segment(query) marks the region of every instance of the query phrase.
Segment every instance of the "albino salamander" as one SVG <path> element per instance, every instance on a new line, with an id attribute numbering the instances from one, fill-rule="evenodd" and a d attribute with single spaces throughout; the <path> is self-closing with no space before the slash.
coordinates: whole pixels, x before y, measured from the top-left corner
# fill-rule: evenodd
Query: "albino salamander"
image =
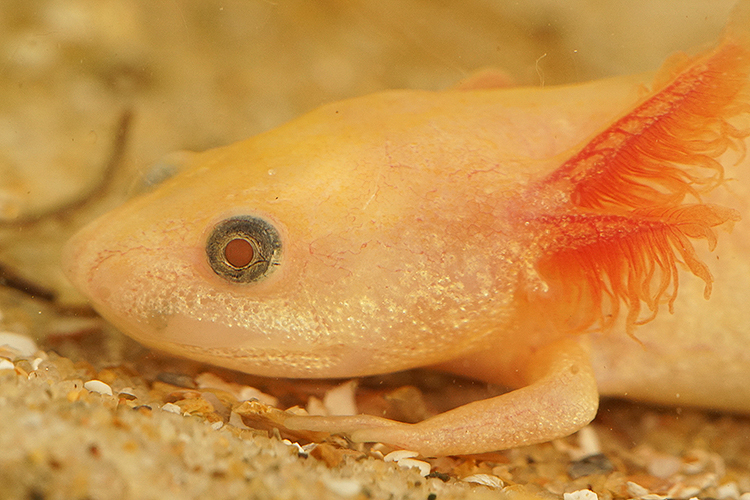
<path id="1" fill-rule="evenodd" d="M 695 56 L 673 55 L 656 75 L 637 75 L 567 86 L 539 88 L 487 88 L 482 78 L 448 91 L 389 91 L 329 104 L 275 129 L 231 145 L 195 154 L 187 170 L 85 227 L 64 249 L 65 272 L 105 318 L 141 343 L 178 355 L 245 372 L 273 377 L 356 377 L 426 366 L 510 387 L 506 394 L 462 406 L 412 425 L 373 416 L 288 416 L 285 427 L 347 434 L 355 442 L 382 442 L 430 455 L 469 454 L 546 441 L 573 433 L 595 418 L 600 395 L 750 413 L 750 162 L 744 161 L 745 141 L 750 132 L 750 2 L 743 1 L 716 46 Z"/>

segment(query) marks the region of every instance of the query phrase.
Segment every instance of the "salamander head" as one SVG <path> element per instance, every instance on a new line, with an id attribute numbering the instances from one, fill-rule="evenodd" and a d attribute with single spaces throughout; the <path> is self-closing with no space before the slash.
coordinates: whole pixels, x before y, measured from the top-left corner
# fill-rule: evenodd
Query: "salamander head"
<path id="1" fill-rule="evenodd" d="M 501 290 L 493 289 L 490 255 L 478 252 L 465 259 L 466 237 L 444 238 L 452 214 L 434 208 L 436 203 L 458 204 L 464 201 L 458 191 L 450 198 L 415 204 L 424 186 L 410 169 L 383 168 L 381 157 L 361 153 L 382 147 L 383 137 L 352 124 L 321 126 L 321 115 L 332 115 L 328 107 L 288 125 L 240 143 L 196 155 L 188 170 L 90 224 L 71 240 L 64 251 L 65 272 L 105 318 L 142 343 L 177 354 L 249 372 L 280 376 L 352 376 L 401 369 L 441 361 L 476 343 L 498 320 L 482 311 L 488 301 L 502 305 Z M 475 230 L 463 229 L 469 239 L 482 237 Z M 336 109 L 339 117 L 347 110 L 339 103 Z"/>

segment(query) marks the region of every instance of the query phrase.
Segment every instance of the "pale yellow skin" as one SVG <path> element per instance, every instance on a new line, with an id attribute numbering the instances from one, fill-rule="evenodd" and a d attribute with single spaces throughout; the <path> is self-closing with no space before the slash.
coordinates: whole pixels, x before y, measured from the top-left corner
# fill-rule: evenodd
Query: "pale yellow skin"
<path id="1" fill-rule="evenodd" d="M 642 100 L 651 76 L 635 76 L 562 87 L 460 90 L 440 92 L 392 91 L 327 105 L 279 128 L 229 146 L 194 155 L 190 169 L 89 225 L 68 244 L 64 256 L 65 271 L 105 318 L 142 343 L 175 354 L 250 373 L 276 377 L 352 377 L 429 366 L 518 389 L 501 396 L 467 405 L 417 424 L 403 424 L 368 416 L 327 418 L 290 417 L 286 427 L 347 433 L 354 441 L 382 441 L 430 455 L 475 453 L 554 439 L 576 431 L 595 417 L 600 393 L 663 403 L 699 406 L 750 413 L 750 240 L 747 222 L 738 222 L 731 233 L 719 228 L 719 247 L 711 254 L 700 240 L 695 246 L 715 278 L 711 300 L 704 299 L 704 283 L 683 270 L 673 315 L 664 308 L 654 320 L 636 329 L 637 341 L 627 335 L 620 323 L 607 333 L 575 334 L 549 324 L 544 312 L 516 307 L 519 279 L 545 293 L 529 250 L 512 234 L 506 204 L 532 181 L 552 171 L 593 136 Z M 205 254 L 206 237 L 214 223 L 240 213 L 263 217 L 280 231 L 282 242 L 281 265 L 259 283 L 227 283 L 210 269 Z M 732 166 L 738 155 L 722 157 L 730 180 L 704 197 L 705 201 L 732 207 L 750 219 L 750 174 L 746 164 Z"/>

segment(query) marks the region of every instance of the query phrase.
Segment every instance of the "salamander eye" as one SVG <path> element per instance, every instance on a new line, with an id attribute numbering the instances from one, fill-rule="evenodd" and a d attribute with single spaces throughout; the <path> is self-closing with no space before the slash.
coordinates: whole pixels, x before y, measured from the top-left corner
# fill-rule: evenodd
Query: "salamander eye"
<path id="1" fill-rule="evenodd" d="M 217 275 L 229 281 L 240 283 L 249 283 L 258 281 L 270 274 L 279 263 L 281 251 L 281 244 L 279 235 L 276 229 L 266 221 L 252 216 L 239 216 L 226 219 L 217 224 L 207 239 L 206 252 L 210 266 Z"/>

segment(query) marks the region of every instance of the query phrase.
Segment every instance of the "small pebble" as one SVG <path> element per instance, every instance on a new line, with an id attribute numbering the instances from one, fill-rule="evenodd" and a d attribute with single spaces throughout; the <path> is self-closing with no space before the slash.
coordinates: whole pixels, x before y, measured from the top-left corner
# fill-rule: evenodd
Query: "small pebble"
<path id="1" fill-rule="evenodd" d="M 609 473 L 614 470 L 614 466 L 604 454 L 596 454 L 594 455 L 589 455 L 579 460 L 572 462 L 568 467 L 568 474 L 573 479 L 577 479 L 589 475 Z"/>
<path id="2" fill-rule="evenodd" d="M 357 481 L 353 479 L 333 478 L 324 477 L 322 480 L 328 490 L 341 496 L 346 497 L 351 497 L 357 495 L 361 492 L 362 488 L 361 484 Z"/>
<path id="3" fill-rule="evenodd" d="M 28 336 L 12 332 L 0 332 L 0 346 L 6 346 L 18 352 L 21 356 L 30 357 L 38 351 L 38 348 L 34 340 L 29 337 Z"/>
<path id="4" fill-rule="evenodd" d="M 719 477 L 715 474 L 709 472 L 687 477 L 673 485 L 668 491 L 667 495 L 672 498 L 678 498 L 683 499 L 698 495 L 704 490 L 708 488 L 717 486 Z"/>
<path id="5" fill-rule="evenodd" d="M 165 403 L 161 408 L 162 410 L 173 413 L 178 414 L 182 414 L 181 410 L 179 406 L 172 403 Z"/>
<path id="6" fill-rule="evenodd" d="M 740 491 L 738 486 L 736 482 L 730 482 L 717 487 L 717 497 L 722 500 L 726 499 L 735 500 L 740 498 Z"/>
<path id="7" fill-rule="evenodd" d="M 570 493 L 564 493 L 563 498 L 565 500 L 598 500 L 597 494 L 590 490 L 584 489 L 585 490 L 580 490 Z"/>
<path id="8" fill-rule="evenodd" d="M 598 435 L 594 427 L 589 425 L 579 430 L 577 434 L 578 442 L 582 455 L 582 457 L 601 454 L 601 447 Z"/>
<path id="9" fill-rule="evenodd" d="M 387 454 L 383 459 L 386 462 L 397 462 L 403 459 L 408 458 L 413 458 L 418 456 L 419 454 L 418 452 L 407 450 L 397 450 Z"/>
<path id="10" fill-rule="evenodd" d="M 240 389 L 237 397 L 239 401 L 244 401 L 257 400 L 265 405 L 277 407 L 279 403 L 278 402 L 278 398 L 264 393 L 256 388 L 249 386 L 245 386 Z"/>
<path id="11" fill-rule="evenodd" d="M 124 387 L 126 388 L 122 388 L 119 392 L 119 395 L 126 395 L 131 396 L 134 398 L 136 398 L 135 390 L 131 387 Z"/>
<path id="12" fill-rule="evenodd" d="M 382 458 L 386 462 L 394 462 L 402 468 L 418 468 L 422 476 L 425 476 L 429 474 L 432 466 L 426 462 L 413 459 L 419 455 L 419 453 L 411 450 L 397 450 L 387 454 Z"/>
<path id="13" fill-rule="evenodd" d="M 463 481 L 476 484 L 479 484 L 493 488 L 501 488 L 503 484 L 502 480 L 498 477 L 493 475 L 485 474 L 473 474 L 462 479 Z"/>
<path id="14" fill-rule="evenodd" d="M 397 461 L 398 466 L 404 468 L 415 468 L 419 469 L 421 475 L 426 476 L 430 473 L 431 467 L 429 463 L 411 458 L 404 458 Z"/>
<path id="15" fill-rule="evenodd" d="M 356 380 L 352 380 L 333 388 L 327 391 L 323 398 L 323 404 L 329 415 L 355 415 L 358 413 L 355 399 L 355 391 L 357 384 Z"/>
<path id="16" fill-rule="evenodd" d="M 302 446 L 302 449 L 303 453 L 308 454 L 315 449 L 318 445 L 317 443 L 312 442 Z"/>
<path id="17" fill-rule="evenodd" d="M 321 400 L 314 396 L 309 396 L 307 404 L 305 408 L 306 412 L 310 415 L 321 416 L 325 416 L 329 415 L 328 411 L 325 406 Z"/>
<path id="18" fill-rule="evenodd" d="M 644 487 L 634 482 L 628 481 L 626 484 L 628 494 L 632 497 L 639 498 L 643 497 L 650 492 Z"/>
<path id="19" fill-rule="evenodd" d="M 285 443 L 296 448 L 298 455 L 307 456 L 307 453 L 303 447 L 297 442 L 292 442 L 286 439 L 282 441 Z"/>
<path id="20" fill-rule="evenodd" d="M 651 460 L 647 463 L 647 471 L 653 476 L 662 479 L 670 478 L 671 477 L 678 472 L 683 465 L 683 461 L 676 457 L 664 454 L 655 454 Z"/>
<path id="21" fill-rule="evenodd" d="M 100 394 L 112 396 L 113 394 L 112 388 L 107 384 L 99 380 L 93 379 L 95 380 L 90 380 L 84 383 L 84 388 L 91 392 L 95 392 Z"/>

